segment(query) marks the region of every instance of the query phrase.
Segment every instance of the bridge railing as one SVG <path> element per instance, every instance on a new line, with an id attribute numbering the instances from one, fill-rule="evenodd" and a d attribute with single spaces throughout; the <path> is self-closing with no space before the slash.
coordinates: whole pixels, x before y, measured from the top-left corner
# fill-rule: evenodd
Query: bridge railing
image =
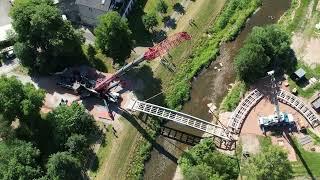
<path id="1" fill-rule="evenodd" d="M 128 107 L 130 110 L 143 112 L 152 115 L 182 124 L 199 130 L 208 133 L 212 135 L 223 139 L 229 141 L 233 140 L 232 135 L 227 129 L 223 127 L 206 121 L 189 115 L 184 113 L 173 110 L 156 105 L 133 99 L 132 99 L 129 106 Z"/>
<path id="2" fill-rule="evenodd" d="M 239 134 L 241 130 L 241 127 L 247 115 L 253 107 L 254 106 L 263 98 L 263 94 L 261 93 L 256 89 L 255 89 L 246 96 L 239 104 L 235 110 L 232 114 L 228 122 L 228 127 L 231 131 L 232 132 L 236 134 Z"/>
<path id="3" fill-rule="evenodd" d="M 316 112 L 311 108 L 304 103 L 304 102 L 294 95 L 286 91 L 281 89 L 278 93 L 277 96 L 278 100 L 290 106 L 302 114 L 306 119 L 310 125 L 314 128 L 320 125 L 320 119 Z"/>

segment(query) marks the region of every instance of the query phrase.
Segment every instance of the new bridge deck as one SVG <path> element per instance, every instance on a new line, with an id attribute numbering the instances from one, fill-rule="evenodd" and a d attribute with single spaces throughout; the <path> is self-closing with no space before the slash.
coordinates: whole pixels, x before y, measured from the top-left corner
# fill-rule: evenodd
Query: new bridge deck
<path id="1" fill-rule="evenodd" d="M 133 99 L 132 99 L 128 107 L 130 110 L 143 112 L 152 115 L 172 121 L 181 124 L 191 127 L 220 138 L 227 141 L 232 141 L 232 135 L 227 129 L 223 127 L 206 121 L 189 115 L 184 113 L 173 110 L 156 105 Z"/>

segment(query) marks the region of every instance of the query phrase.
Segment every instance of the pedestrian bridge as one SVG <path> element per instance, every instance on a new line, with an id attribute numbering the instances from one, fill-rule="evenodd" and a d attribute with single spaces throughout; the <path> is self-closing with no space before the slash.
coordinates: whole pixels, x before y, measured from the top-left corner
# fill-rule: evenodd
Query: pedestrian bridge
<path id="1" fill-rule="evenodd" d="M 194 128 L 226 141 L 233 141 L 232 135 L 231 132 L 222 126 L 214 124 L 211 123 L 196 117 L 180 112 L 163 107 L 149 103 L 141 101 L 134 99 L 132 99 L 129 103 L 128 108 L 129 110 L 142 112 L 148 114 L 169 120 L 184 125 Z"/>
<path id="2" fill-rule="evenodd" d="M 302 114 L 311 126 L 314 128 L 320 125 L 320 119 L 316 112 L 311 108 L 304 103 L 304 102 L 294 95 L 282 89 L 278 92 L 277 96 L 280 101 L 290 106 Z"/>

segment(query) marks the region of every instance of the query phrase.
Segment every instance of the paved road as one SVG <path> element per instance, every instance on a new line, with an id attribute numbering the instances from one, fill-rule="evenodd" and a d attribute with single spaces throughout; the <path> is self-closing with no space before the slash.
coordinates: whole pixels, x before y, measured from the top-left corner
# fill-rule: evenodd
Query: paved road
<path id="1" fill-rule="evenodd" d="M 8 15 L 11 5 L 10 6 L 9 0 L 0 0 L 0 26 L 6 25 L 11 23 L 11 19 Z"/>
<path id="2" fill-rule="evenodd" d="M 12 71 L 17 67 L 19 66 L 19 60 L 16 58 L 10 61 L 8 61 L 4 63 L 2 63 L 2 66 L 0 68 L 0 75 L 4 75 Z"/>

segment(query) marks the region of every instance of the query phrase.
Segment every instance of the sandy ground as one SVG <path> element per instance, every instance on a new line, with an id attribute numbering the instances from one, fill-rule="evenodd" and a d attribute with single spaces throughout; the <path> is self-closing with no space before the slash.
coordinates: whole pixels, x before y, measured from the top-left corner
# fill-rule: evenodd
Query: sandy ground
<path id="1" fill-rule="evenodd" d="M 292 42 L 291 47 L 293 49 L 296 54 L 297 58 L 303 60 L 304 62 L 312 67 L 315 67 L 315 65 L 320 64 L 320 50 L 319 52 L 320 46 L 320 38 L 316 37 L 307 38 L 301 33 L 295 33 L 292 38 Z"/>
<path id="2" fill-rule="evenodd" d="M 183 180 L 183 176 L 181 168 L 178 166 L 177 167 L 177 168 L 173 178 L 173 180 Z"/>
<path id="3" fill-rule="evenodd" d="M 260 145 L 258 137 L 257 138 L 256 134 L 250 134 L 246 133 L 248 134 L 242 134 L 240 138 L 240 139 L 242 146 L 242 151 L 245 152 L 249 152 L 251 154 L 257 154 L 260 150 Z"/>
<path id="4" fill-rule="evenodd" d="M 314 68 L 317 64 L 320 64 L 320 50 L 319 52 L 320 44 L 320 39 L 319 35 L 314 35 L 315 27 L 316 24 L 319 23 L 312 13 L 314 4 L 314 0 L 313 2 L 312 0 L 308 7 L 307 13 L 306 13 L 304 18 L 304 22 L 302 26 L 298 31 L 293 34 L 291 47 L 294 51 L 296 55 L 298 60 L 302 60 L 303 61 L 307 64 Z M 320 3 L 318 3 L 317 8 L 320 7 Z"/>

